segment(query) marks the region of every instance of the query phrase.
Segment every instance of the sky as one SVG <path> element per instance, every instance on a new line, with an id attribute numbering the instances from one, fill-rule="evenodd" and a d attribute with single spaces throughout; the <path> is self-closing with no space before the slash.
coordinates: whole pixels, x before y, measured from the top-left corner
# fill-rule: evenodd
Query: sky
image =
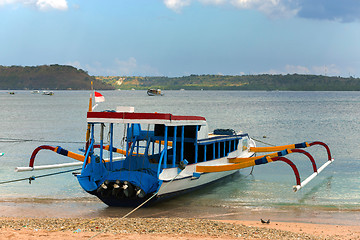
<path id="1" fill-rule="evenodd" d="M 32 66 L 57 64 L 74 66 L 96 76 L 164 76 L 175 77 L 208 74 L 237 75 L 262 74 L 311 74 L 348 77 L 360 77 L 360 0 L 0 0 L 0 66 Z"/>

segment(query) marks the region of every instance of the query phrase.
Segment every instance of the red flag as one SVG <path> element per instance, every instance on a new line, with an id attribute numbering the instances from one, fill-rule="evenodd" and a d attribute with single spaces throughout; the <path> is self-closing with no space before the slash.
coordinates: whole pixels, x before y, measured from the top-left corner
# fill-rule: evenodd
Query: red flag
<path id="1" fill-rule="evenodd" d="M 105 100 L 104 96 L 98 92 L 95 91 L 95 102 L 104 102 Z"/>

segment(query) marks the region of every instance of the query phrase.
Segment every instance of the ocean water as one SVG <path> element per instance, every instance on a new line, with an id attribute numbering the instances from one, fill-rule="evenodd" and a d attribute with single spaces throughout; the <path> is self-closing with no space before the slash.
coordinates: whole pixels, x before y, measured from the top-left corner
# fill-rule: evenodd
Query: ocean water
<path id="1" fill-rule="evenodd" d="M 151 207 L 138 210 L 133 217 L 198 217 L 222 219 L 248 219 L 271 218 L 275 220 L 347 224 L 360 224 L 360 92 L 322 92 L 260 91 L 164 91 L 165 95 L 161 97 L 148 97 L 145 91 L 101 91 L 107 101 L 98 105 L 97 110 L 114 109 L 118 106 L 134 106 L 136 112 L 159 112 L 183 115 L 198 115 L 207 118 L 210 131 L 217 128 L 230 128 L 247 133 L 256 140 L 258 146 L 281 145 L 304 142 L 321 141 L 327 143 L 335 161 L 303 189 L 296 193 L 292 191 L 295 179 L 292 169 L 285 163 L 277 162 L 255 167 L 251 175 L 249 169 L 243 169 L 240 173 L 191 194 L 187 194 Z M 53 96 L 33 94 L 29 91 L 16 91 L 16 95 L 11 95 L 6 91 L 0 91 L 0 151 L 6 154 L 0 158 L 0 181 L 5 181 L 44 175 L 62 170 L 15 173 L 14 168 L 20 166 L 27 166 L 32 152 L 37 146 L 44 145 L 61 146 L 66 149 L 76 152 L 84 146 L 89 91 L 56 91 Z M 36 178 L 30 185 L 28 181 L 1 184 L 0 207 L 3 216 L 52 216 L 56 217 L 71 216 L 89 217 L 104 216 L 122 216 L 132 209 L 108 207 L 94 197 L 85 193 L 71 172 L 53 176 Z M 50 151 L 40 151 L 34 164 L 53 164 L 73 161 Z M 312 173 L 311 164 L 303 155 L 295 154 L 289 156 L 299 169 L 302 180 Z M 324 148 L 317 146 L 307 149 L 315 158 L 319 166 L 326 162 L 327 156 Z"/>

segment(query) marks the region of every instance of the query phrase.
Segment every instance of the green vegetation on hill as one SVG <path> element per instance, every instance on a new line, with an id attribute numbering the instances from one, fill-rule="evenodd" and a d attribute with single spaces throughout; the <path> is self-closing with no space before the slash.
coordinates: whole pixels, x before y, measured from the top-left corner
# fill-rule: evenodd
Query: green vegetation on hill
<path id="1" fill-rule="evenodd" d="M 40 89 L 63 90 L 69 89 L 76 90 L 83 90 L 91 88 L 91 81 L 93 81 L 94 87 L 96 89 L 114 89 L 114 87 L 102 81 L 96 80 L 94 76 L 89 76 L 88 73 L 80 69 L 77 69 L 71 66 L 61 65 L 54 64 L 56 65 L 28 66 L 24 67 L 20 66 L 0 66 L 0 89 Z"/>
<path id="2" fill-rule="evenodd" d="M 90 81 L 94 81 L 94 89 L 140 89 L 159 88 L 165 90 L 177 90 L 181 89 L 192 90 L 281 90 L 306 91 L 360 91 L 360 79 L 351 77 L 349 78 L 335 77 L 316 75 L 291 74 L 283 75 L 272 75 L 268 74 L 235 76 L 227 75 L 193 75 L 181 77 L 153 77 L 121 76 L 89 76 L 86 71 L 69 66 L 53 64 L 55 65 L 29 66 L 12 66 L 8 67 L 4 66 L 0 66 L 0 89 L 39 89 L 64 90 L 68 89 L 79 90 L 91 89 Z"/>
<path id="3" fill-rule="evenodd" d="M 104 77 L 96 77 L 97 79 L 113 85 L 115 88 L 122 89 L 140 89 L 157 88 L 171 90 L 177 90 L 181 89 L 192 90 L 197 90 L 201 89 L 208 90 L 281 90 L 304 91 L 360 91 L 360 79 L 351 77 L 349 78 L 323 76 L 319 75 L 305 75 L 299 74 L 277 75 L 264 74 L 262 75 L 245 75 L 241 76 L 219 75 L 193 75 L 181 77 L 130 77 L 126 76 L 122 77 L 118 76 Z"/>

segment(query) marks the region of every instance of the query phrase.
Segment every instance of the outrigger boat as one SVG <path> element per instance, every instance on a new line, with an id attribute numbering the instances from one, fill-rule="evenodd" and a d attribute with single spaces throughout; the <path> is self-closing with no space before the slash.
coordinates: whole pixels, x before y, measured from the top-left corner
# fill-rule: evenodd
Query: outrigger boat
<path id="1" fill-rule="evenodd" d="M 280 161 L 289 164 L 293 170 L 296 178 L 295 192 L 303 187 L 333 161 L 330 151 L 327 145 L 321 142 L 302 143 L 268 148 L 256 147 L 255 141 L 245 133 L 236 132 L 230 129 L 218 129 L 209 135 L 206 118 L 198 116 L 183 116 L 166 113 L 136 113 L 133 107 L 118 107 L 116 111 L 106 111 L 96 112 L 92 111 L 91 105 L 87 114 L 87 120 L 88 128 L 86 146 L 83 154 L 74 153 L 59 147 L 44 145 L 35 149 L 30 159 L 29 167 L 16 169 L 19 171 L 55 167 L 82 165 L 81 172 L 75 174 L 82 188 L 87 192 L 96 196 L 109 206 L 138 206 L 146 201 L 153 202 L 199 188 L 233 174 L 244 168 Z M 61 164 L 46 166 L 34 166 L 34 161 L 37 153 L 44 149 L 51 150 L 59 154 L 81 161 L 77 163 Z M 310 160 L 314 173 L 301 182 L 297 167 L 285 156 L 292 153 L 300 153 Z M 307 152 L 301 149 L 319 144 L 327 149 L 328 160 L 318 169 L 313 157 Z M 264 155 L 256 156 L 258 152 L 269 152 Z M 108 137 L 104 141 L 104 135 Z"/>
<path id="2" fill-rule="evenodd" d="M 161 90 L 162 89 L 148 89 L 147 92 L 148 95 L 151 96 L 163 96 L 163 94 Z"/>

